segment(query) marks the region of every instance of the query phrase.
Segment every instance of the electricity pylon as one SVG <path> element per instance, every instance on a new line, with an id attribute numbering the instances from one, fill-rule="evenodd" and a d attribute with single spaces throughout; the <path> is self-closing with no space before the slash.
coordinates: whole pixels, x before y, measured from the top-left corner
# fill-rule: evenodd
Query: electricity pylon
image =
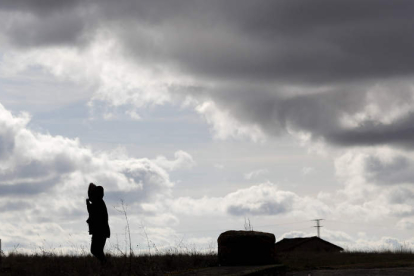
<path id="1" fill-rule="evenodd" d="M 320 229 L 322 226 L 320 225 L 320 221 L 324 220 L 322 219 L 314 219 L 316 220 L 312 220 L 316 222 L 316 226 L 313 226 L 317 228 L 317 235 L 320 239 Z"/>

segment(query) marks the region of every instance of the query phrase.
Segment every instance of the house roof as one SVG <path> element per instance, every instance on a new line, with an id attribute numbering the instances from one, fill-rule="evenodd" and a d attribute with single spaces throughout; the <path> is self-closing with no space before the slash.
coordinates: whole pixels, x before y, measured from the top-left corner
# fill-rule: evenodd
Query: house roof
<path id="1" fill-rule="evenodd" d="M 345 250 L 341 247 L 335 245 L 318 237 L 314 236 L 315 237 L 295 238 L 285 238 L 282 240 L 276 243 L 275 246 L 277 251 L 286 251 L 291 250 L 310 241 L 318 240 L 319 241 L 328 244 L 339 251 Z"/>

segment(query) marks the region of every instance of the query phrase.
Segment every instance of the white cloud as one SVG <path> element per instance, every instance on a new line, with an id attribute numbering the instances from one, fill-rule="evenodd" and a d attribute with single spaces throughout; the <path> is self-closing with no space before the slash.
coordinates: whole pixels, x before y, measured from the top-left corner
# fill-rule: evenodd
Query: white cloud
<path id="1" fill-rule="evenodd" d="M 246 124 L 239 121 L 231 115 L 231 113 L 220 108 L 212 101 L 206 101 L 196 106 L 195 109 L 199 114 L 203 115 L 208 124 L 212 125 L 213 138 L 220 140 L 225 140 L 230 138 L 235 139 L 239 139 L 246 138 L 250 139 L 255 142 L 264 142 L 266 139 L 266 135 L 262 131 L 258 125 L 252 124 Z"/>
<path id="2" fill-rule="evenodd" d="M 176 170 L 180 168 L 190 168 L 194 166 L 196 164 L 191 155 L 184 151 L 179 150 L 181 151 L 176 151 L 174 154 L 175 159 L 173 160 L 168 160 L 166 157 L 162 156 L 157 156 L 153 161 L 154 163 L 163 168 L 166 170 L 171 171 Z"/>
<path id="3" fill-rule="evenodd" d="M 171 198 L 171 193 L 174 183 L 170 180 L 168 171 L 193 167 L 195 163 L 191 155 L 183 151 L 175 152 L 174 159 L 170 160 L 164 156 L 159 156 L 154 159 L 143 158 L 139 159 L 128 157 L 125 150 L 119 149 L 112 152 L 95 153 L 90 149 L 82 146 L 79 140 L 35 132 L 26 127 L 31 117 L 26 113 L 15 117 L 1 105 L 0 112 L 0 165 L 2 177 L 0 184 L 3 197 L 0 197 L 0 217 L 7 222 L 1 226 L 0 230 L 10 234 L 5 235 L 4 240 L 7 244 L 28 234 L 27 239 L 21 238 L 26 247 L 33 236 L 51 231 L 48 225 L 52 223 L 57 236 L 75 233 L 73 238 L 80 243 L 86 238 L 79 233 L 84 225 L 79 223 L 86 214 L 83 206 L 86 193 L 86 184 L 92 181 L 104 186 L 108 204 L 116 204 L 121 197 L 134 206 L 131 218 L 141 217 L 150 227 L 179 226 L 181 214 L 193 216 L 213 215 L 217 217 L 236 216 L 275 216 L 312 219 L 316 217 L 340 217 L 363 221 L 389 217 L 408 217 L 397 224 L 400 229 L 407 229 L 411 227 L 409 217 L 414 214 L 411 188 L 401 184 L 389 186 L 385 189 L 371 183 L 373 168 L 365 165 L 375 156 L 385 164 L 391 164 L 397 153 L 393 151 L 381 150 L 373 151 L 349 151 L 336 159 L 336 168 L 338 177 L 344 184 L 344 189 L 335 194 L 321 194 L 316 198 L 309 196 L 300 196 L 295 193 L 280 189 L 274 184 L 269 182 L 238 190 L 221 197 L 204 197 L 197 199 L 187 197 Z M 380 244 L 397 247 L 398 243 L 386 240 L 374 243 L 369 243 L 363 239 L 359 243 L 366 248 L 378 248 Z M 10 219 L 16 211 L 22 212 L 26 215 L 17 220 Z M 111 216 L 114 225 L 123 225 L 122 218 Z M 332 239 L 339 242 L 347 237 L 332 235 Z M 251 171 L 251 179 L 265 171 Z M 165 241 L 170 232 L 163 233 L 159 241 Z M 348 244 L 350 249 L 360 245 Z M 29 225 L 36 225 L 34 233 Z"/>
<path id="4" fill-rule="evenodd" d="M 168 171 L 191 165 L 195 162 L 188 153 L 181 151 L 175 153 L 175 160 L 169 160 L 164 157 L 153 160 L 146 158 L 137 159 L 118 153 L 95 152 L 91 149 L 83 146 L 79 140 L 35 132 L 28 128 L 29 116 L 25 114 L 14 116 L 0 104 L 0 217 L 3 222 L 0 227 L 0 231 L 4 234 L 2 239 L 5 244 L 22 243 L 23 247 L 30 247 L 30 241 L 35 243 L 41 240 L 43 236 L 47 236 L 50 243 L 59 242 L 69 234 L 74 236 L 77 242 L 87 239 L 86 225 L 84 221 L 87 216 L 84 202 L 89 181 L 105 187 L 105 197 L 112 222 L 117 220 L 117 212 L 113 212 L 111 206 L 119 203 L 119 199 L 124 199 L 126 203 L 135 206 L 131 217 L 140 214 L 145 217 L 146 212 L 141 204 L 157 201 L 169 197 L 174 183 L 170 180 Z M 163 223 L 175 225 L 179 222 L 173 214 L 152 212 L 149 223 L 155 225 Z M 111 223 L 115 233 L 122 224 Z M 18 218 L 13 210 L 20 212 Z"/>
<path id="5" fill-rule="evenodd" d="M 268 170 L 266 169 L 257 169 L 259 170 L 255 170 L 248 173 L 244 174 L 244 178 L 248 180 L 254 179 L 264 174 L 268 173 Z"/>
<path id="6" fill-rule="evenodd" d="M 178 213 L 197 215 L 214 214 L 222 216 L 227 215 L 239 216 L 252 215 L 262 216 L 271 215 L 293 215 L 296 217 L 313 217 L 319 215 L 326 215 L 331 212 L 329 207 L 323 203 L 309 197 L 301 197 L 292 192 L 280 190 L 274 183 L 267 182 L 262 184 L 256 185 L 230 193 L 223 197 L 204 197 L 197 199 L 186 197 L 182 197 L 175 200 L 171 203 L 173 210 Z"/>
<path id="7" fill-rule="evenodd" d="M 130 116 L 133 120 L 139 121 L 143 119 L 141 117 L 135 110 L 129 110 L 125 112 L 127 113 L 126 114 Z"/>
<path id="8" fill-rule="evenodd" d="M 330 199 L 337 202 L 337 215 L 342 214 L 343 218 L 369 220 L 399 218 L 408 218 L 414 216 L 414 202 L 413 198 L 414 190 L 411 177 L 414 157 L 411 152 L 406 152 L 388 147 L 379 147 L 375 148 L 360 148 L 353 150 L 348 150 L 342 155 L 335 159 L 335 166 L 337 177 L 344 185 L 343 189 L 338 190 Z M 401 221 L 399 227 L 404 229 L 404 221 Z"/>
<path id="9" fill-rule="evenodd" d="M 177 76 L 171 74 L 172 70 L 161 70 L 147 64 L 138 65 L 132 63 L 123 57 L 122 48 L 107 32 L 103 31 L 96 34 L 94 42 L 81 49 L 69 47 L 50 47 L 46 49 L 33 49 L 25 51 L 7 49 L 7 53 L 3 56 L 0 71 L 2 75 L 11 78 L 17 77 L 21 74 L 25 73 L 33 66 L 39 66 L 47 73 L 53 76 L 55 80 L 66 81 L 77 84 L 81 87 L 87 87 L 87 99 L 91 97 L 89 105 L 92 109 L 100 102 L 116 107 L 123 105 L 131 106 L 137 108 L 149 105 L 162 105 L 172 100 L 169 90 L 169 86 L 180 86 L 188 82 Z M 71 95 L 73 100 L 77 100 L 81 95 L 84 100 L 85 90 L 73 93 L 71 92 L 56 100 L 66 99 Z M 56 91 L 51 91 L 40 98 L 44 103 Z M 138 119 L 136 111 L 132 109 L 128 115 L 134 119 Z M 110 114 L 102 114 L 108 119 Z"/>
<path id="10" fill-rule="evenodd" d="M 321 191 L 315 196 L 301 196 L 290 191 L 280 189 L 274 184 L 269 182 L 237 190 L 221 197 L 207 197 L 197 198 L 183 197 L 173 200 L 170 205 L 174 213 L 197 216 L 204 215 L 213 215 L 222 217 L 229 216 L 275 216 L 284 218 L 289 217 L 299 219 L 313 219 L 317 217 L 333 219 L 341 219 L 353 222 L 361 221 L 367 223 L 377 220 L 409 218 L 414 215 L 414 201 L 412 196 L 414 189 L 404 184 L 383 187 L 369 182 L 373 178 L 368 177 L 366 162 L 374 153 L 385 159 L 387 155 L 392 161 L 395 153 L 384 149 L 377 149 L 373 153 L 372 149 L 363 150 L 359 149 L 354 151 L 348 151 L 336 159 L 335 163 L 338 180 L 343 184 L 343 188 L 331 193 Z"/>

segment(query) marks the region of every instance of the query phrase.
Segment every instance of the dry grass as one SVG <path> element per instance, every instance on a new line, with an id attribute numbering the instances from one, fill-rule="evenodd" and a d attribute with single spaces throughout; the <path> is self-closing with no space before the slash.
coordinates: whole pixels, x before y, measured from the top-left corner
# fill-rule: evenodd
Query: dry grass
<path id="1" fill-rule="evenodd" d="M 217 266 L 217 255 L 213 254 L 192 253 L 182 254 L 176 253 L 167 253 L 155 255 L 127 256 L 107 256 L 110 264 L 103 267 L 100 264 L 94 257 L 89 255 L 77 256 L 65 256 L 43 253 L 45 254 L 10 254 L 4 257 L 0 269 L 0 275 L 13 275 L 20 276 L 29 275 L 38 276 L 71 275 L 83 275 L 144 275 L 148 276 L 159 275 L 168 275 L 178 271 L 184 271 L 206 267 Z"/>
<path id="2" fill-rule="evenodd" d="M 125 244 L 129 249 L 121 250 L 119 244 L 115 244 L 113 248 L 107 253 L 108 265 L 102 266 L 96 258 L 91 255 L 83 247 L 79 248 L 74 244 L 72 248 L 82 253 L 75 255 L 66 255 L 59 253 L 59 249 L 53 248 L 48 250 L 42 245 L 32 254 L 19 253 L 17 248 L 7 255 L 0 251 L 0 275 L 11 276 L 11 275 L 22 276 L 28 275 L 33 276 L 54 276 L 65 275 L 69 276 L 106 275 L 116 276 L 131 275 L 143 275 L 147 276 L 164 275 L 171 275 L 176 274 L 181 271 L 184 271 L 215 266 L 219 265 L 217 255 L 211 247 L 207 253 L 198 252 L 194 249 L 190 249 L 180 241 L 179 247 L 168 249 L 162 252 L 159 251 L 149 238 L 144 226 L 141 227 L 147 242 L 148 248 L 148 253 L 136 255 L 132 247 L 131 236 L 127 211 L 127 207 L 121 199 L 121 206 L 115 209 L 122 213 L 125 218 L 126 225 L 125 230 Z M 151 250 L 155 250 L 155 254 L 151 254 Z"/>
<path id="3" fill-rule="evenodd" d="M 0 275 L 8 276 L 13 275 L 20 276 L 31 275 L 35 276 L 74 275 L 143 275 L 149 276 L 162 275 L 173 275 L 198 268 L 213 267 L 218 265 L 216 253 L 201 253 L 194 251 L 183 253 L 172 250 L 152 255 L 123 255 L 119 256 L 109 255 L 110 265 L 102 267 L 94 257 L 88 254 L 78 255 L 61 255 L 46 252 L 30 254 L 11 253 L 3 258 L 0 267 Z M 329 253 L 301 253 L 287 254 L 278 256 L 279 262 L 287 266 L 288 270 L 294 271 L 322 269 L 380 268 L 386 268 L 414 266 L 414 252 L 399 252 L 383 251 L 381 252 L 346 252 L 333 254 Z"/>

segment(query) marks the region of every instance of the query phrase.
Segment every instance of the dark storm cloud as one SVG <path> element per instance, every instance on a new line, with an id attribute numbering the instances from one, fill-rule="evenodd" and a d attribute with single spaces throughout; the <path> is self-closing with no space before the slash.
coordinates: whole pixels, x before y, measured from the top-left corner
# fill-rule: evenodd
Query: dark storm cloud
<path id="1" fill-rule="evenodd" d="M 336 144 L 345 145 L 362 145 L 385 144 L 389 143 L 392 144 L 397 144 L 406 147 L 411 147 L 414 140 L 414 113 L 410 113 L 393 124 L 386 124 L 368 120 L 356 128 L 351 130 L 340 130 L 339 132 L 326 135 L 327 140 Z"/>
<path id="2" fill-rule="evenodd" d="M 145 1 L 6 1 L 0 7 L 7 11 L 19 11 L 29 13 L 37 19 L 33 22 L 18 19 L 11 26 L 9 35 L 17 44 L 28 45 L 63 43 L 76 43 L 78 38 L 84 34 L 85 29 L 93 33 L 93 28 L 117 25 L 125 32 L 123 37 L 126 43 L 143 39 L 149 39 L 138 32 L 137 24 L 160 33 L 163 39 L 150 54 L 173 60 L 181 67 L 192 72 L 221 78 L 254 79 L 320 83 L 370 78 L 399 76 L 412 73 L 414 57 L 411 53 L 414 43 L 412 34 L 414 2 L 408 1 L 310 1 Z M 139 48 L 137 55 L 143 55 Z"/>
<path id="3" fill-rule="evenodd" d="M 80 44 L 84 43 L 85 38 L 83 36 L 82 38 L 85 27 L 80 16 L 74 13 L 69 14 L 56 14 L 42 18 L 32 17 L 23 22 L 16 22 L 12 27 L 7 30 L 8 35 L 12 38 L 13 42 L 18 45 L 24 47 L 29 47 L 34 45 L 38 46 L 59 45 L 65 45 Z"/>
<path id="4" fill-rule="evenodd" d="M 367 103 L 366 94 L 358 91 L 347 90 L 343 88 L 338 90 L 330 90 L 325 92 L 291 96 L 282 96 L 270 91 L 256 91 L 257 87 L 241 88 L 231 91 L 223 91 L 214 96 L 218 104 L 222 104 L 221 108 L 230 110 L 232 114 L 243 121 L 251 123 L 259 123 L 270 134 L 277 135 L 289 128 L 296 130 L 312 133 L 313 138 L 329 138 L 328 142 L 340 143 L 339 139 L 344 138 L 340 135 L 335 138 L 333 133 L 342 132 L 341 123 L 341 117 L 347 114 L 353 114 L 362 110 Z M 365 133 L 362 126 L 360 131 Z"/>
<path id="5" fill-rule="evenodd" d="M 365 107 L 373 102 L 385 113 L 393 111 L 387 107 L 387 102 L 414 104 L 409 80 L 414 72 L 414 37 L 412 31 L 414 24 L 414 2 L 381 0 L 375 1 L 332 1 L 328 0 L 300 1 L 137 1 L 129 0 L 109 1 L 9 1 L 0 4 L 0 8 L 10 16 L 5 33 L 16 46 L 37 47 L 53 45 L 83 46 L 92 41 L 99 30 L 109 31 L 112 38 L 118 39 L 125 55 L 140 64 L 169 65 L 199 81 L 201 87 L 210 81 L 218 83 L 214 89 L 200 93 L 186 92 L 199 99 L 211 99 L 223 110 L 228 111 L 238 120 L 260 126 L 265 132 L 273 135 L 282 133 L 289 129 L 308 132 L 315 139 L 321 138 L 333 144 L 346 146 L 352 145 L 396 144 L 411 147 L 414 135 L 410 122 L 414 119 L 412 114 L 403 114 L 390 125 L 368 116 L 352 128 L 344 128 L 340 121 L 345 117 L 365 112 Z M 379 92 L 367 93 L 374 85 L 391 86 L 386 97 Z M 284 91 L 285 86 L 297 86 L 301 93 L 295 95 Z M 328 92 L 314 92 L 322 87 L 329 87 Z"/>
<path id="6" fill-rule="evenodd" d="M 394 156 L 390 161 L 385 161 L 377 157 L 373 156 L 369 156 L 365 161 L 364 166 L 365 173 L 365 177 L 372 183 L 379 185 L 385 185 L 410 184 L 414 183 L 414 164 L 411 159 L 404 156 Z"/>
<path id="7" fill-rule="evenodd" d="M 0 4 L 0 8 L 7 11 L 19 11 L 38 14 L 43 15 L 49 14 L 53 12 L 64 12 L 68 9 L 71 9 L 81 2 L 85 3 L 88 1 L 76 0 L 16 0 L 14 1 L 2 1 Z"/>
<path id="8" fill-rule="evenodd" d="M 54 45 L 74 45 L 84 43 L 85 38 L 82 38 L 87 28 L 91 22 L 87 18 L 87 14 L 79 5 L 82 1 L 37 1 L 18 0 L 16 1 L 3 1 L 0 4 L 0 10 L 5 12 L 3 20 L 5 23 L 4 31 L 14 45 L 21 47 L 45 46 Z"/>
<path id="9" fill-rule="evenodd" d="M 189 21 L 180 24 L 181 20 L 171 17 L 172 27 L 166 34 L 168 39 L 162 47 L 187 70 L 216 78 L 309 83 L 328 83 L 371 78 L 399 76 L 413 72 L 411 49 L 414 43 L 411 33 L 414 22 L 411 16 L 414 4 L 407 1 L 390 2 L 386 1 L 292 1 L 214 1 L 194 7 L 188 15 L 181 15 Z"/>

